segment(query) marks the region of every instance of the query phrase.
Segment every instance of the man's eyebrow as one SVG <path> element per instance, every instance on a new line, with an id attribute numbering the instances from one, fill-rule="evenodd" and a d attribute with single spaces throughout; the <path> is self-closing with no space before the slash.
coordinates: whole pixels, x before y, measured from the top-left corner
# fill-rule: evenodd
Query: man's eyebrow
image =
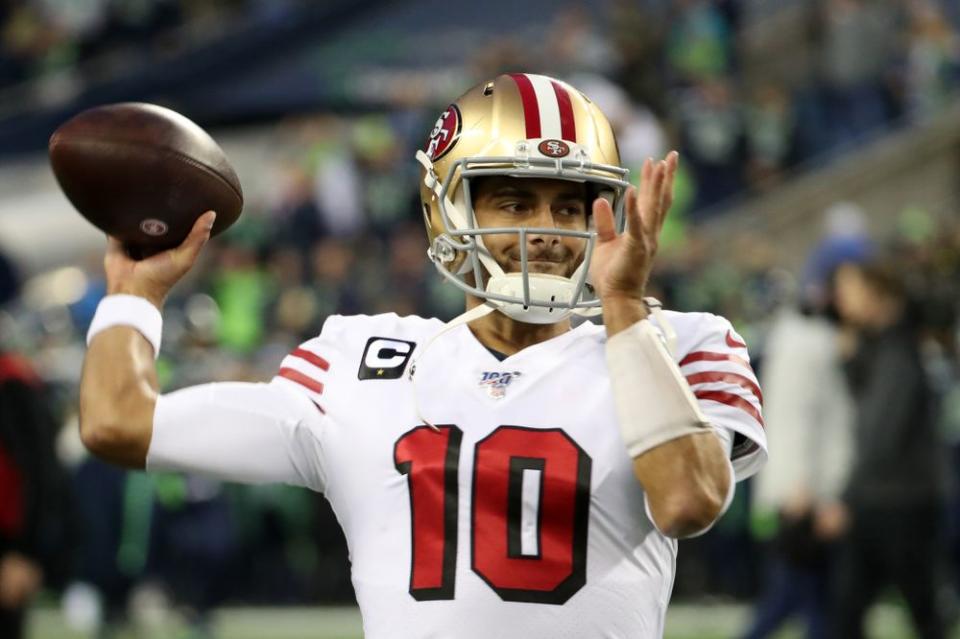
<path id="1" fill-rule="evenodd" d="M 522 188 L 510 185 L 503 185 L 491 191 L 488 195 L 492 197 L 512 196 L 519 197 L 533 197 L 534 193 L 532 190 Z"/>
<path id="2" fill-rule="evenodd" d="M 510 185 L 503 185 L 488 193 L 486 197 L 504 197 L 506 196 L 528 198 L 535 197 L 535 192 L 532 190 Z M 556 193 L 555 199 L 562 199 L 579 200 L 584 197 L 584 192 L 575 190 Z"/>

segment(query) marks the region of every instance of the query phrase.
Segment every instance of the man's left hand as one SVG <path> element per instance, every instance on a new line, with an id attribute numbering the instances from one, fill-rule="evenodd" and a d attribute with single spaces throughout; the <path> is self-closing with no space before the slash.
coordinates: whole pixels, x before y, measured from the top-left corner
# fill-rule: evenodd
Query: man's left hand
<path id="1" fill-rule="evenodd" d="M 657 250 L 660 231 L 672 203 L 672 191 L 679 157 L 677 151 L 671 151 L 665 159 L 658 162 L 649 159 L 644 162 L 639 190 L 631 186 L 625 197 L 626 228 L 623 234 L 617 235 L 613 208 L 606 199 L 598 198 L 593 204 L 593 213 L 597 234 L 597 240 L 590 266 L 590 275 L 597 294 L 603 303 L 621 301 L 638 302 L 642 300 Z"/>

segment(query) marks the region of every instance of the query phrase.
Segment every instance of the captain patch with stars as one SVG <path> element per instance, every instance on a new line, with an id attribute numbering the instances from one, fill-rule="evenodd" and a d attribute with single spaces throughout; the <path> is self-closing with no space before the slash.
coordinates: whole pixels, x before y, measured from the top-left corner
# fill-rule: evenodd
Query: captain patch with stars
<path id="1" fill-rule="evenodd" d="M 361 360 L 358 373 L 358 380 L 383 379 L 397 379 L 402 376 L 416 345 L 415 342 L 376 336 L 368 339 Z"/>

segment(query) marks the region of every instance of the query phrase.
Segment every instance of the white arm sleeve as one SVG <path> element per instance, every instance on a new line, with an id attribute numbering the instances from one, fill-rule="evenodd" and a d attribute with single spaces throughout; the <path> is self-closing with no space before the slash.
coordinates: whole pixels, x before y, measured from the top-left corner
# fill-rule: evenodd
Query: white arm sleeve
<path id="1" fill-rule="evenodd" d="M 325 484 L 320 434 L 326 418 L 309 399 L 278 384 L 230 383 L 213 383 L 186 388 L 158 397 L 153 422 L 153 431 L 146 462 L 147 470 L 168 470 L 203 474 L 225 480 L 252 483 L 282 482 L 322 491 Z"/>

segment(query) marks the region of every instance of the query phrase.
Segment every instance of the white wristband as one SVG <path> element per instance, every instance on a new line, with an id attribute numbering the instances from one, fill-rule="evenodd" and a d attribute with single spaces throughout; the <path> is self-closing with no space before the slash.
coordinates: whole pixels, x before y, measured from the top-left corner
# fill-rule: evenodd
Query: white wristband
<path id="1" fill-rule="evenodd" d="M 159 354 L 162 334 L 162 317 L 160 312 L 154 305 L 144 298 L 132 295 L 122 294 L 115 294 L 104 297 L 99 303 L 89 328 L 86 340 L 88 346 L 97 334 L 109 328 L 116 326 L 129 326 L 141 333 L 150 343 L 154 350 L 155 359 Z"/>
<path id="2" fill-rule="evenodd" d="M 643 320 L 609 338 L 605 347 L 612 391 L 622 437 L 631 457 L 636 457 L 653 448 L 678 437 L 703 432 L 709 425 L 680 369 L 668 352 L 658 331 L 649 320 Z"/>

